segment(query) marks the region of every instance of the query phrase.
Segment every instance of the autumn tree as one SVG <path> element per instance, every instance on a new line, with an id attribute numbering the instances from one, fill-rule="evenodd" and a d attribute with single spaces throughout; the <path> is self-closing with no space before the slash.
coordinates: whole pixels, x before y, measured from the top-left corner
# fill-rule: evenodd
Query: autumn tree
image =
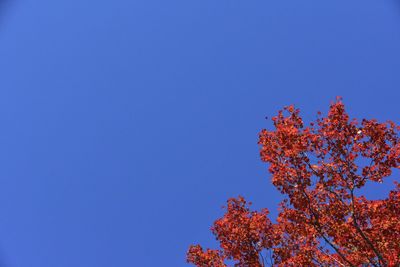
<path id="1" fill-rule="evenodd" d="M 388 177 L 392 175 L 392 171 L 400 166 L 400 148 L 399 127 L 392 121 L 381 123 L 374 119 L 364 119 L 360 122 L 354 119 L 350 119 L 340 98 L 332 103 L 326 118 L 319 113 L 317 119 L 306 127 L 297 109 L 292 106 L 285 107 L 272 119 L 274 127 L 272 131 L 263 129 L 259 135 L 260 155 L 263 162 L 268 162 L 273 184 L 284 196 L 284 200 L 280 203 L 279 214 L 275 223 L 268 218 L 268 210 L 251 211 L 249 203 L 242 197 L 228 199 L 225 215 L 216 221 L 211 229 L 220 244 L 220 249 L 204 249 L 199 245 L 192 245 L 187 254 L 187 261 L 199 267 L 213 266 L 218 267 L 232 265 L 241 267 L 282 266 L 388 266 L 392 267 L 400 266 L 400 187 L 397 181 L 386 198 L 379 200 L 368 200 L 362 193 L 362 189 L 366 184 L 381 183 Z"/>

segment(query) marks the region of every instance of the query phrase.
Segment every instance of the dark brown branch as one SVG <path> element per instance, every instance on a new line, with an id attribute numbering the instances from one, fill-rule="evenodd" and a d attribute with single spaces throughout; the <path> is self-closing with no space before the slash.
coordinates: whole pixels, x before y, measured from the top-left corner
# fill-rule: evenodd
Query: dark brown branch
<path id="1" fill-rule="evenodd" d="M 379 261 L 383 263 L 383 267 L 387 265 L 385 260 L 383 258 L 379 251 L 376 249 L 374 245 L 371 241 L 365 234 L 361 229 L 358 223 L 357 224 L 357 219 L 355 214 L 354 197 L 354 189 L 352 189 L 350 193 L 351 193 L 351 204 L 352 210 L 351 215 L 353 219 L 353 224 L 357 231 L 366 242 L 371 248 L 374 252 L 377 257 L 378 257 Z M 380 264 L 377 266 L 381 266 Z"/>
<path id="2" fill-rule="evenodd" d="M 309 197 L 305 191 L 303 190 L 302 192 L 306 197 L 308 201 L 309 210 L 315 219 L 314 221 L 316 228 L 317 231 L 320 235 L 325 241 L 325 242 L 329 244 L 344 261 L 352 267 L 355 267 L 338 248 L 338 247 L 331 242 L 325 235 L 319 222 L 319 217 L 318 215 L 311 206 L 311 201 Z"/>

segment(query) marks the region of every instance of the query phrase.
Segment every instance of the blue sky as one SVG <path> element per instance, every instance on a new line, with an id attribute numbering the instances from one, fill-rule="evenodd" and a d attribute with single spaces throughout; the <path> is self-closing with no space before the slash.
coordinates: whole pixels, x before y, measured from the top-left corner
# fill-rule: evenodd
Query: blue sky
<path id="1" fill-rule="evenodd" d="M 210 246 L 216 245 L 208 227 L 222 212 L 221 207 L 227 198 L 240 194 L 253 201 L 256 208 L 269 207 L 274 217 L 280 196 L 270 184 L 266 166 L 259 161 L 256 137 L 260 129 L 271 126 L 264 116 L 273 116 L 280 107 L 293 103 L 300 107 L 306 120 L 313 119 L 317 110 L 326 111 L 331 100 L 341 94 L 352 116 L 399 121 L 400 73 L 400 5 L 394 0 L 273 1 L 203 0 L 150 0 L 90 1 L 10 0 L 0 9 L 0 80 L 0 265 L 10 267 L 71 267 L 186 266 L 185 255 L 188 245 L 195 242 Z M 370 197 L 382 197 L 389 187 L 383 184 L 370 191 Z"/>

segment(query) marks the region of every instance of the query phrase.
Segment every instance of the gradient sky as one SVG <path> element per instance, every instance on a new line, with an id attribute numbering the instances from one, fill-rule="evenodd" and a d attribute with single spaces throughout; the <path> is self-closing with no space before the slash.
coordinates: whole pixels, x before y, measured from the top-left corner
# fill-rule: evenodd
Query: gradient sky
<path id="1" fill-rule="evenodd" d="M 197 241 L 209 247 L 216 244 L 208 228 L 222 212 L 221 207 L 227 198 L 241 194 L 253 202 L 256 208 L 268 207 L 274 217 L 280 196 L 270 184 L 266 166 L 259 161 L 257 142 L 259 129 L 272 126 L 265 116 L 271 117 L 284 105 L 297 104 L 307 121 L 314 118 L 317 110 L 326 111 L 330 101 L 341 95 L 352 116 L 399 121 L 400 73 L 400 4 L 393 0 L 283 0 L 168 0 L 122 0 L 118 1 L 90 0 L 9 0 L 7 5 L 0 5 L 0 218 L 0 265 L 10 267 L 109 267 L 186 266 L 185 255 L 188 245 Z M 384 196 L 390 184 L 383 184 L 370 189 L 369 196 L 377 198 Z"/>

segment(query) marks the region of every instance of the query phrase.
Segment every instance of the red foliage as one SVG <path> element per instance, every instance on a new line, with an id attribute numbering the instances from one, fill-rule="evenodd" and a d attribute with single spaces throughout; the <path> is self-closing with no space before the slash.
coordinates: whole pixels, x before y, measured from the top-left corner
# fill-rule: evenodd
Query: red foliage
<path id="1" fill-rule="evenodd" d="M 241 197 L 229 200 L 224 216 L 215 222 L 212 231 L 220 243 L 220 250 L 204 250 L 199 245 L 191 246 L 188 252 L 187 261 L 198 266 L 227 266 L 230 261 L 236 266 L 251 267 L 268 266 L 400 266 L 400 186 L 398 182 L 385 200 L 368 200 L 358 192 L 368 182 L 382 182 L 392 174 L 392 169 L 400 167 L 400 139 L 398 135 L 400 128 L 392 122 L 379 123 L 375 120 L 350 120 L 342 102 L 339 98 L 331 107 L 326 117 L 319 116 L 315 122 L 305 127 L 297 109 L 292 106 L 286 107 L 273 118 L 274 131 L 262 130 L 259 137 L 261 159 L 269 164 L 269 171 L 272 175 L 272 183 L 286 198 L 281 204 L 280 212 L 275 224 L 270 221 L 266 209 L 259 212 L 251 211 L 245 200 Z"/>

